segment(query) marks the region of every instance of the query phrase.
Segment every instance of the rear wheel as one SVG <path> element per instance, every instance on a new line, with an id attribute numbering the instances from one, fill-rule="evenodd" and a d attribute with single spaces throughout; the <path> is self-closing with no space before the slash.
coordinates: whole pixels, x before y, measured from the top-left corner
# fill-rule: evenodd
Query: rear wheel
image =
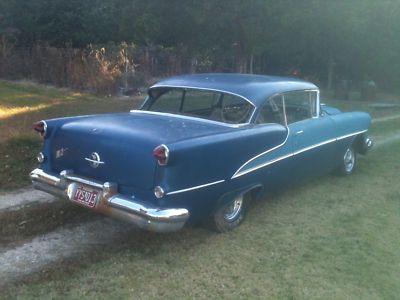
<path id="1" fill-rule="evenodd" d="M 338 169 L 338 174 L 344 176 L 352 174 L 355 168 L 357 160 L 356 155 L 356 153 L 353 147 L 354 146 L 350 146 L 345 152 L 342 160 L 340 165 Z"/>
<path id="2" fill-rule="evenodd" d="M 242 222 L 245 216 L 247 209 L 247 202 L 243 194 L 235 197 L 231 201 L 217 209 L 217 211 L 213 214 L 212 219 L 213 224 L 215 229 L 219 232 L 224 232 L 232 230 L 239 226 Z"/>

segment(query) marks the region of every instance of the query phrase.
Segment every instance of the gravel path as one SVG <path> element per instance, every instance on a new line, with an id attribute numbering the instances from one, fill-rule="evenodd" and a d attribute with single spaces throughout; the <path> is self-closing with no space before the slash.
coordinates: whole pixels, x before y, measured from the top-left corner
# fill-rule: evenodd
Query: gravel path
<path id="1" fill-rule="evenodd" d="M 392 115 L 394 116 L 389 116 L 385 117 L 377 118 L 372 119 L 372 123 L 386 122 L 388 121 L 395 120 L 400 118 L 400 115 Z"/>
<path id="2" fill-rule="evenodd" d="M 8 250 L 0 254 L 0 287 L 14 281 L 20 277 L 36 272 L 53 263 L 85 253 L 111 243 L 126 236 L 130 231 L 137 230 L 132 226 L 107 218 L 100 217 L 96 220 L 75 225 L 68 225 L 61 227 L 54 231 L 43 235 L 38 236 L 29 242 L 13 249 Z"/>
<path id="3" fill-rule="evenodd" d="M 378 147 L 392 143 L 398 141 L 400 138 L 400 131 L 396 131 L 395 133 L 383 136 L 373 137 L 372 137 L 374 141 L 374 145 L 372 149 L 372 152 L 374 147 Z"/>
<path id="4" fill-rule="evenodd" d="M 35 203 L 46 203 L 55 202 L 56 198 L 46 193 L 36 190 L 32 188 L 26 188 L 6 193 L 0 193 L 0 211 L 6 209 L 18 209 L 28 204 Z"/>

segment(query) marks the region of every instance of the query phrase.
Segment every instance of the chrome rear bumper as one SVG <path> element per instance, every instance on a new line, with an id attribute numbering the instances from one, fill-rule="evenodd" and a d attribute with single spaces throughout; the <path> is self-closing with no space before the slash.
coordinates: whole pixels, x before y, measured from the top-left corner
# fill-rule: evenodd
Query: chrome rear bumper
<path id="1" fill-rule="evenodd" d="M 168 232 L 180 230 L 189 218 L 189 211 L 184 208 L 178 208 L 162 209 L 144 202 L 138 199 L 117 193 L 117 185 L 112 183 L 106 182 L 102 183 L 91 179 L 75 175 L 73 172 L 66 170 L 61 172 L 60 175 L 53 175 L 38 168 L 29 173 L 34 188 L 64 198 L 71 200 L 78 185 L 83 185 L 95 189 L 100 192 L 100 196 L 95 207 L 92 210 L 120 219 L 125 220 L 136 225 L 141 228 L 151 231 L 160 232 Z"/>

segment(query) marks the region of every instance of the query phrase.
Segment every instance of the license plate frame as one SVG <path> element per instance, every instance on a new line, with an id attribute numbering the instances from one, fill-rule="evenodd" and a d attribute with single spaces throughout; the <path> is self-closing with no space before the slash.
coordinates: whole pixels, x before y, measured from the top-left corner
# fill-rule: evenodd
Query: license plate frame
<path id="1" fill-rule="evenodd" d="M 71 198 L 70 199 L 71 201 L 80 205 L 90 208 L 94 208 L 97 206 L 98 200 L 101 194 L 102 193 L 98 190 L 84 185 L 76 185 Z"/>

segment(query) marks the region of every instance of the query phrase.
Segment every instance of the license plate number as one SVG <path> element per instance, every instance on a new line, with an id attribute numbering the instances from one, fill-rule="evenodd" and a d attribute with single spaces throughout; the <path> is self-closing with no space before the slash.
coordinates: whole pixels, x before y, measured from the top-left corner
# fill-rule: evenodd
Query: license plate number
<path id="1" fill-rule="evenodd" d="M 96 204 L 99 193 L 98 191 L 92 190 L 87 189 L 81 186 L 79 186 L 76 190 L 72 200 L 81 204 L 87 206 L 91 208 L 94 208 Z"/>

